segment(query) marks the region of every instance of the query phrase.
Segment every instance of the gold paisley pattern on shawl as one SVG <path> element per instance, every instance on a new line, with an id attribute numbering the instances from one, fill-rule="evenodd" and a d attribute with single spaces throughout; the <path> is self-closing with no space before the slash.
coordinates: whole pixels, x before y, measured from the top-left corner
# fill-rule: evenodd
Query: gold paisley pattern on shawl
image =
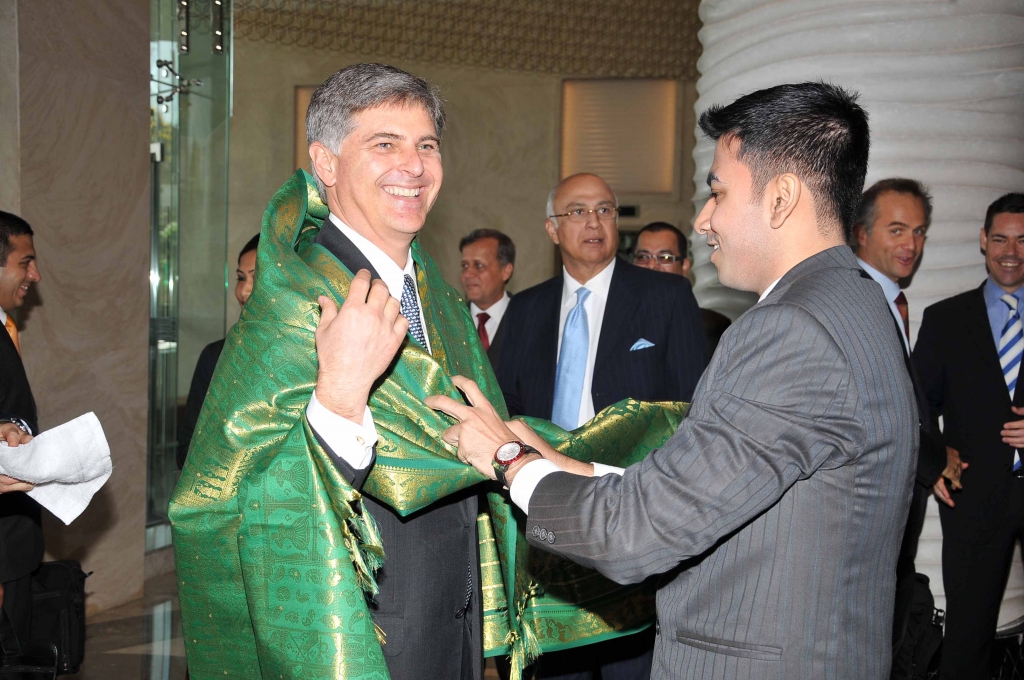
<path id="1" fill-rule="evenodd" d="M 228 334 L 171 507 L 184 634 L 193 678 L 388 678 L 376 630 L 365 604 L 365 594 L 376 590 L 372 574 L 385 558 L 372 518 L 361 510 L 361 496 L 338 472 L 311 432 L 304 413 L 316 380 L 314 330 L 319 319 L 318 294 L 343 302 L 352 276 L 326 249 L 312 242 L 328 214 L 309 175 L 299 170 L 271 200 L 264 218 L 255 286 L 238 324 Z M 454 421 L 422 404 L 423 397 L 440 393 L 459 398 L 449 376 L 459 374 L 473 378 L 504 417 L 504 402 L 464 301 L 446 282 L 432 259 L 414 242 L 412 250 L 433 357 L 409 338 L 369 401 L 379 438 L 377 460 L 362 490 L 407 515 L 485 478 L 459 460 L 439 435 Z M 538 653 L 613 637 L 647 626 L 653 615 L 652 591 L 639 586 L 623 588 L 588 570 L 527 546 L 520 521 L 504 493 L 491 492 L 478 521 L 483 595 L 485 652 L 489 656 L 512 653 L 515 674 Z M 684 405 L 623 402 L 612 407 L 572 434 L 544 421 L 527 419 L 550 442 L 574 458 L 623 465 L 639 460 L 671 435 L 685 411 Z"/>

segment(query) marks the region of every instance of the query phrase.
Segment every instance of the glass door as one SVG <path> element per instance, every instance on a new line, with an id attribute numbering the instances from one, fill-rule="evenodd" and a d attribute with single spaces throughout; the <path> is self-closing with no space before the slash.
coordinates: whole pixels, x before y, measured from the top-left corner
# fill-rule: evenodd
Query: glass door
<path id="1" fill-rule="evenodd" d="M 227 256 L 227 181 L 231 83 L 231 8 L 229 0 L 151 0 L 151 166 L 152 188 L 150 292 L 151 296 L 146 550 L 157 549 L 171 544 L 167 516 L 168 502 L 177 479 L 176 461 L 178 414 L 186 399 L 196 361 L 204 346 L 224 336 L 229 264 Z"/>

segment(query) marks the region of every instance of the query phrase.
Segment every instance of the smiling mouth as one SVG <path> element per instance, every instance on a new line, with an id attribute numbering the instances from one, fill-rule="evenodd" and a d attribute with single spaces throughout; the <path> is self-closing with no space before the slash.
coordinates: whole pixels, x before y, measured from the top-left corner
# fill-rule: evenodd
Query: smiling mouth
<path id="1" fill-rule="evenodd" d="M 1022 263 L 1019 261 L 998 261 L 997 264 L 1001 267 L 1009 269 L 1015 269 L 1020 267 Z"/>
<path id="2" fill-rule="evenodd" d="M 385 192 L 391 195 L 406 198 L 415 198 L 419 197 L 422 187 L 406 188 L 394 186 L 387 186 L 383 188 Z"/>

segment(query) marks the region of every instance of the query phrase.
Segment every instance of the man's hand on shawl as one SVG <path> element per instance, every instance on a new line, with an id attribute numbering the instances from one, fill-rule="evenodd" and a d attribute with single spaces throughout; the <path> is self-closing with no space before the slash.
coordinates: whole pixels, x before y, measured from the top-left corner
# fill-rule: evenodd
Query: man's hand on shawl
<path id="1" fill-rule="evenodd" d="M 570 458 L 552 448 L 530 428 L 520 421 L 504 422 L 474 381 L 462 376 L 453 376 L 452 381 L 465 395 L 470 405 L 466 406 L 446 396 L 435 395 L 423 400 L 430 408 L 442 411 L 459 420 L 459 424 L 447 429 L 442 436 L 445 441 L 458 447 L 457 454 L 462 461 L 471 464 L 490 479 L 495 479 L 493 464 L 494 454 L 501 445 L 511 441 L 522 441 L 540 453 L 527 455 L 509 467 L 504 476 L 510 485 L 518 470 L 530 462 L 542 457 L 553 462 L 562 470 L 584 476 L 592 476 L 594 466 Z"/>
<path id="2" fill-rule="evenodd" d="M 373 384 L 388 368 L 406 336 L 409 322 L 400 314 L 400 302 L 391 296 L 386 285 L 382 280 L 372 281 L 369 271 L 360 270 L 352 280 L 348 296 L 339 310 L 332 299 L 324 296 L 317 298 L 323 312 L 315 334 L 319 368 L 315 393 L 318 401 L 329 410 L 354 422 L 361 423 Z"/>
<path id="3" fill-rule="evenodd" d="M 443 440 L 458 447 L 457 454 L 460 460 L 473 466 L 490 479 L 496 478 L 492 463 L 495 452 L 505 443 L 519 440 L 502 419 L 473 380 L 462 376 L 453 376 L 452 381 L 466 396 L 469 406 L 460 403 L 446 395 L 432 395 L 423 401 L 430 408 L 441 411 L 459 420 L 459 423 L 447 429 L 442 435 Z"/>

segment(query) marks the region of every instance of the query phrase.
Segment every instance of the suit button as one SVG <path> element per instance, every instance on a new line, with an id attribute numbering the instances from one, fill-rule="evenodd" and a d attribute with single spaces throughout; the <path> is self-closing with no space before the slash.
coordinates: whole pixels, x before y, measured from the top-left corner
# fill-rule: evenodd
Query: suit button
<path id="1" fill-rule="evenodd" d="M 549 544 L 553 544 L 555 541 L 555 536 L 554 532 L 549 532 L 546 540 Z"/>
<path id="2" fill-rule="evenodd" d="M 547 539 L 547 537 L 548 533 L 546 529 L 542 528 L 541 528 L 538 536 L 542 542 L 543 541 Z"/>
<path id="3" fill-rule="evenodd" d="M 539 526 L 535 525 L 532 530 L 532 535 L 535 537 L 539 537 L 541 531 Z"/>

